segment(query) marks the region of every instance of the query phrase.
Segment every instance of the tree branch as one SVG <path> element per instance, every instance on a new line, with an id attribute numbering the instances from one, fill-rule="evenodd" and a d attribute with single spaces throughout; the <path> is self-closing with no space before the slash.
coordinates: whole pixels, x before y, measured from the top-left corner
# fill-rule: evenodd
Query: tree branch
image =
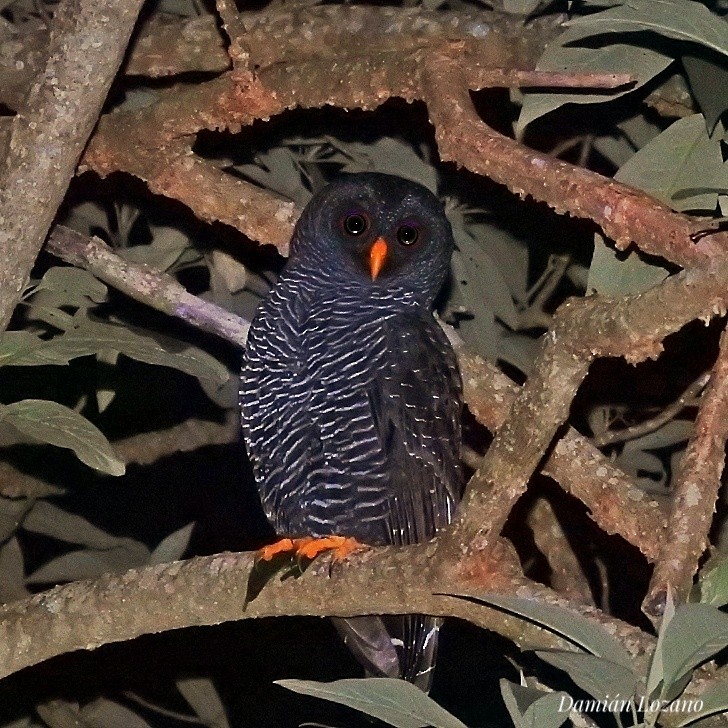
<path id="1" fill-rule="evenodd" d="M 28 281 L 31 269 L 74 172 L 82 151 L 98 118 L 104 100 L 123 57 L 142 0 L 66 0 L 57 7 L 45 67 L 33 84 L 11 127 L 9 149 L 0 178 L 0 287 L 0 330 L 4 330 Z"/>
<path id="2" fill-rule="evenodd" d="M 477 595 L 484 593 L 486 588 L 475 589 L 472 583 L 430 580 L 431 543 L 402 549 L 380 548 L 357 554 L 337 565 L 325 558 L 315 561 L 300 578 L 271 579 L 251 602 L 246 604 L 249 578 L 254 566 L 254 553 L 222 554 L 102 576 L 94 581 L 81 581 L 58 587 L 28 599 L 0 607 L 0 677 L 66 652 L 132 639 L 140 635 L 192 626 L 212 625 L 227 621 L 274 616 L 353 616 L 365 614 L 397 614 L 418 612 L 462 618 L 511 638 L 523 647 L 566 647 L 561 640 L 527 622 L 473 602 L 437 593 Z M 655 641 L 636 628 L 608 617 L 592 607 L 570 604 L 546 588 L 528 583 L 523 577 L 502 575 L 509 570 L 493 557 L 493 577 L 487 587 L 488 592 L 511 594 L 518 592 L 522 597 L 545 599 L 597 620 L 624 641 L 637 661 L 643 659 Z"/>
<path id="3" fill-rule="evenodd" d="M 596 357 L 621 356 L 632 364 L 660 355 L 663 339 L 699 317 L 706 320 L 724 311 L 728 302 L 728 260 L 723 259 L 706 271 L 684 271 L 643 293 L 618 299 L 599 297 L 568 301 L 555 314 L 552 328 L 544 337 L 531 374 L 516 399 L 505 422 L 498 431 L 480 467 L 468 485 L 456 519 L 440 540 L 443 546 L 443 563 L 454 562 L 463 550 L 471 554 L 487 549 L 497 538 L 516 500 L 522 495 L 533 472 L 547 451 L 559 427 L 566 421 L 572 401 L 591 363 Z"/>
<path id="4" fill-rule="evenodd" d="M 709 535 L 725 462 L 725 447 L 728 436 L 728 330 L 724 330 L 721 339 L 719 354 L 712 371 L 710 380 L 702 396 L 693 434 L 682 457 L 674 491 L 668 527 L 670 538 L 665 541 L 655 566 L 649 590 L 643 605 L 647 614 L 657 618 L 663 614 L 667 598 L 668 585 L 672 586 L 677 599 L 686 600 L 701 557 L 709 542 Z"/>

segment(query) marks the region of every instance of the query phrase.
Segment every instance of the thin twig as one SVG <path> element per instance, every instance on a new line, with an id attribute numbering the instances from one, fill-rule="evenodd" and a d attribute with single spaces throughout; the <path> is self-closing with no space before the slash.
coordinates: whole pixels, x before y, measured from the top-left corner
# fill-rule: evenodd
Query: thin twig
<path id="1" fill-rule="evenodd" d="M 594 436 L 593 441 L 597 447 L 603 447 L 638 438 L 655 431 L 676 417 L 683 409 L 696 403 L 696 398 L 706 385 L 710 378 L 710 373 L 706 372 L 700 376 L 673 402 L 662 410 L 656 416 L 634 425 L 617 430 L 607 430 Z"/>
<path id="2" fill-rule="evenodd" d="M 98 237 L 90 238 L 62 226 L 55 226 L 46 246 L 50 252 L 68 262 L 88 270 L 133 298 L 160 311 L 172 315 L 201 329 L 218 335 L 242 347 L 247 336 L 249 322 L 219 307 L 189 293 L 172 277 L 148 267 L 127 262 L 118 256 Z"/>

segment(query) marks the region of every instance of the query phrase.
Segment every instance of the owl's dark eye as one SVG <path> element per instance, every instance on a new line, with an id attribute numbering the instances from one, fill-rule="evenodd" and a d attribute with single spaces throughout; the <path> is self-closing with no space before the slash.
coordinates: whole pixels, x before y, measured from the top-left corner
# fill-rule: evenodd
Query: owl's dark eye
<path id="1" fill-rule="evenodd" d="M 343 224 L 345 232 L 349 235 L 356 237 L 364 233 L 369 228 L 369 221 L 365 215 L 358 213 L 348 214 L 344 219 Z"/>
<path id="2" fill-rule="evenodd" d="M 412 225 L 405 224 L 400 226 L 397 231 L 397 238 L 400 244 L 406 246 L 410 246 L 417 242 L 419 236 L 419 232 L 418 228 Z"/>

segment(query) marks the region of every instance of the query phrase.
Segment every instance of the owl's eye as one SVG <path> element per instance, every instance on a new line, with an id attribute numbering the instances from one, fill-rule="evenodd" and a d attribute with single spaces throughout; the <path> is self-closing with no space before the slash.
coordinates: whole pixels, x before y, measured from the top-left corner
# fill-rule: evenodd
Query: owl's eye
<path id="1" fill-rule="evenodd" d="M 399 243 L 405 246 L 410 246 L 416 243 L 419 237 L 419 231 L 417 227 L 408 224 L 404 224 L 399 227 L 397 231 L 397 239 Z"/>
<path id="2" fill-rule="evenodd" d="M 351 236 L 356 237 L 366 232 L 369 226 L 369 222 L 366 216 L 359 213 L 354 213 L 346 216 L 343 222 L 343 226 L 346 233 Z"/>

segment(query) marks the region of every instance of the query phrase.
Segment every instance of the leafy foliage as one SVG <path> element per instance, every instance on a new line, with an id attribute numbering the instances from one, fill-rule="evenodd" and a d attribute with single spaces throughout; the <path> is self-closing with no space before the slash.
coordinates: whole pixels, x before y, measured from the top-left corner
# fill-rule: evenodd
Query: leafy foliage
<path id="1" fill-rule="evenodd" d="M 707 715 L 728 709 L 728 692 L 723 686 L 715 687 L 702 696 L 680 699 L 694 669 L 728 645 L 728 616 L 714 607 L 703 604 L 691 604 L 674 607 L 670 601 L 663 619 L 648 673 L 640 676 L 628 655 L 627 662 L 614 662 L 611 657 L 625 658 L 623 649 L 609 633 L 590 622 L 587 627 L 589 649 L 615 644 L 619 647 L 616 654 L 610 646 L 609 657 L 569 650 L 537 651 L 538 657 L 567 674 L 576 685 L 594 700 L 575 699 L 563 691 L 545 690 L 543 686 L 530 685 L 522 675 L 522 685 L 501 679 L 501 691 L 515 728 L 558 728 L 571 716 L 582 712 L 582 721 L 588 715 L 596 720 L 600 714 L 608 713 L 621 725 L 621 714 L 629 711 L 644 728 L 662 725 L 660 717 L 674 711 L 684 715 L 677 725 L 685 725 Z M 352 707 L 398 728 L 452 728 L 464 726 L 461 722 L 438 706 L 428 697 L 403 680 L 371 679 L 343 680 L 328 683 L 294 680 L 277 681 L 281 685 L 295 691 Z M 589 622 L 562 608 L 521 599 L 487 595 L 485 601 L 525 618 L 558 635 L 583 639 L 584 631 L 570 627 L 573 620 L 577 625 Z"/>

